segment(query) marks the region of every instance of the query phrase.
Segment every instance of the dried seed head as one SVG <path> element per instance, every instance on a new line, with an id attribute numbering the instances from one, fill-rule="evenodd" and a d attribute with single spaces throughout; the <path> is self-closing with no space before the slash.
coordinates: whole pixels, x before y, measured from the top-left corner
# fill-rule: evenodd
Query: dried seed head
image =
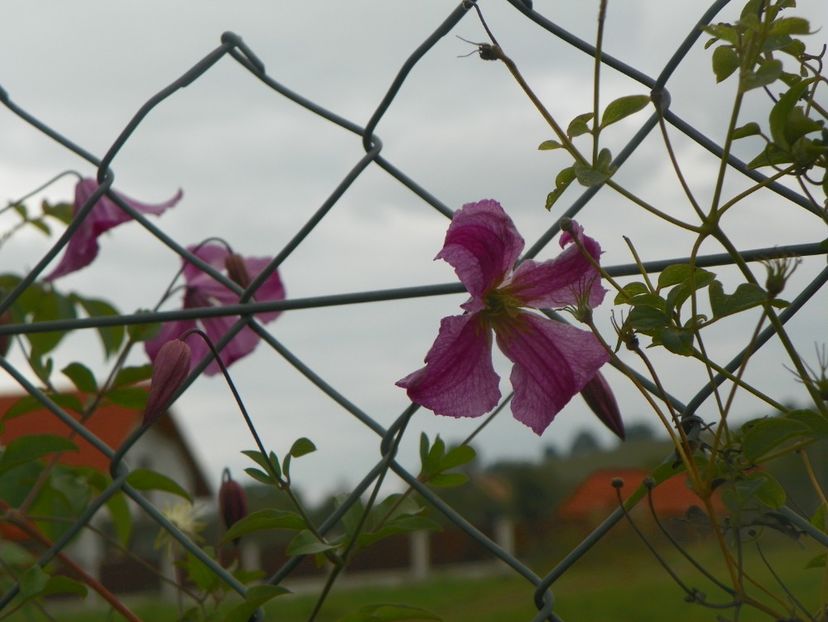
<path id="1" fill-rule="evenodd" d="M 581 391 L 581 395 L 593 412 L 606 427 L 622 440 L 625 440 L 625 429 L 615 397 L 607 381 L 601 373 L 597 372 L 593 378 L 587 383 Z"/>
<path id="2" fill-rule="evenodd" d="M 246 494 L 244 490 L 239 483 L 232 479 L 229 469 L 225 468 L 222 477 L 222 483 L 219 492 L 219 508 L 225 528 L 228 529 L 246 516 L 248 512 Z M 238 544 L 239 539 L 234 539 L 234 544 Z"/>
<path id="3" fill-rule="evenodd" d="M 153 363 L 153 368 L 149 393 L 143 420 L 145 425 L 151 424 L 161 416 L 169 404 L 171 398 L 179 388 L 190 371 L 191 355 L 190 347 L 183 341 L 179 339 L 174 339 L 165 343 L 160 349 Z"/>
<path id="4" fill-rule="evenodd" d="M 239 285 L 241 287 L 245 289 L 250 285 L 251 279 L 243 258 L 239 255 L 235 253 L 229 253 L 225 259 L 225 265 L 229 278 Z"/>
<path id="5" fill-rule="evenodd" d="M 801 258 L 795 257 L 783 257 L 781 258 L 769 259 L 762 262 L 766 269 L 767 273 L 765 286 L 770 299 L 776 298 L 784 289 L 787 281 L 801 262 Z"/>

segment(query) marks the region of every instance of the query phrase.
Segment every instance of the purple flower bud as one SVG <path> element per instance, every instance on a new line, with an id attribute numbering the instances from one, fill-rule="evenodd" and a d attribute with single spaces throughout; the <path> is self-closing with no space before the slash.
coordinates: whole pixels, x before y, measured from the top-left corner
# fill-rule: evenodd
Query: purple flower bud
<path id="1" fill-rule="evenodd" d="M 222 477 L 222 483 L 219 491 L 218 500 L 220 513 L 226 529 L 228 529 L 247 515 L 248 511 L 246 493 L 239 483 L 232 479 L 229 470 L 225 468 Z M 238 544 L 239 539 L 234 539 L 234 544 Z"/>
<path id="2" fill-rule="evenodd" d="M 245 290 L 249 286 L 251 279 L 243 258 L 239 255 L 235 253 L 229 253 L 225 259 L 225 265 L 229 278 Z"/>
<path id="3" fill-rule="evenodd" d="M 594 376 L 584 387 L 580 393 L 590 408 L 606 427 L 621 439 L 625 440 L 625 433 L 624 426 L 617 403 L 607 381 L 601 373 L 597 372 Z"/>
<path id="4" fill-rule="evenodd" d="M 172 339 L 164 344 L 160 349 L 154 361 L 149 393 L 143 420 L 145 425 L 151 424 L 161 416 L 168 405 L 170 400 L 190 371 L 191 355 L 190 347 L 183 341 L 179 339 Z"/>

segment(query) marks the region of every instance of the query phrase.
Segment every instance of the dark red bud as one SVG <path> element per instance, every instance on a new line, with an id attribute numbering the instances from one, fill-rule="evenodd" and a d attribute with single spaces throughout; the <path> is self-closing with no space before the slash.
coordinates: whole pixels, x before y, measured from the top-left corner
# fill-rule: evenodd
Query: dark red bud
<path id="1" fill-rule="evenodd" d="M 625 440 L 625 431 L 619 408 L 607 381 L 601 373 L 597 372 L 581 391 L 582 396 L 590 408 L 605 426 L 621 439 Z"/>
<path id="2" fill-rule="evenodd" d="M 5 357 L 8 352 L 10 344 L 11 335 L 0 335 L 0 356 Z M 0 317 L 0 325 L 4 325 L 12 323 L 12 318 L 10 310 L 6 310 Z"/>
<path id="3" fill-rule="evenodd" d="M 249 286 L 251 279 L 246 266 L 242 257 L 235 253 L 230 253 L 225 260 L 225 265 L 229 278 L 245 290 Z"/>
<path id="4" fill-rule="evenodd" d="M 228 529 L 233 525 L 245 517 L 248 514 L 246 493 L 239 483 L 232 479 L 230 475 L 229 469 L 225 469 L 223 473 L 221 486 L 219 490 L 218 500 L 220 513 L 226 529 Z M 234 544 L 238 544 L 238 539 L 234 539 Z"/>
<path id="5" fill-rule="evenodd" d="M 161 416 L 168 405 L 171 398 L 179 388 L 190 371 L 191 355 L 190 347 L 183 341 L 179 339 L 174 339 L 165 343 L 160 349 L 153 363 L 153 368 L 149 393 L 143 420 L 145 425 L 151 424 Z"/>

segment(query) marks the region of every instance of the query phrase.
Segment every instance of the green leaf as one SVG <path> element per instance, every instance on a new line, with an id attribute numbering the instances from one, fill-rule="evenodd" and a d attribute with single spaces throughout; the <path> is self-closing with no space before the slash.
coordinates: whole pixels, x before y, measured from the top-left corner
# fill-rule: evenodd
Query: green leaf
<path id="1" fill-rule="evenodd" d="M 152 372 L 152 364 L 145 364 L 147 365 L 124 367 L 119 370 L 114 379 L 112 384 L 113 388 L 119 388 L 131 385 L 150 379 Z"/>
<path id="2" fill-rule="evenodd" d="M 57 320 L 74 319 L 76 315 L 74 305 L 71 300 L 55 291 L 48 291 L 37 297 L 31 320 L 36 323 Z M 32 348 L 31 357 L 40 358 L 54 349 L 67 333 L 63 331 L 52 331 L 54 332 L 33 333 L 26 336 Z"/>
<path id="3" fill-rule="evenodd" d="M 763 505 L 772 509 L 779 509 L 785 504 L 786 494 L 780 483 L 767 472 L 750 473 L 743 479 L 734 481 L 728 489 L 724 500 L 737 508 L 749 507 L 752 501 L 756 501 Z"/>
<path id="4" fill-rule="evenodd" d="M 100 338 L 104 349 L 105 355 L 108 357 L 116 353 L 123 342 L 125 335 L 125 330 L 123 326 L 114 326 L 110 327 L 104 327 L 97 329 Z M 109 303 L 103 300 L 75 296 L 75 298 L 84 309 L 89 317 L 106 317 L 119 315 L 119 311 Z"/>
<path id="5" fill-rule="evenodd" d="M 577 163 L 572 166 L 575 176 L 580 184 L 586 187 L 590 187 L 599 185 L 605 182 L 610 176 L 610 172 L 608 171 L 595 168 L 589 164 L 583 163 Z"/>
<path id="6" fill-rule="evenodd" d="M 443 470 L 454 468 L 467 464 L 474 460 L 476 456 L 476 452 L 470 445 L 458 445 L 449 450 L 445 455 L 440 465 Z"/>
<path id="7" fill-rule="evenodd" d="M 277 457 L 274 452 L 270 452 L 269 459 L 265 458 L 260 451 L 254 450 L 244 450 L 241 453 L 250 458 L 263 469 L 268 476 L 274 473 L 278 479 L 282 474 L 282 470 Z"/>
<path id="8" fill-rule="evenodd" d="M 538 150 L 552 150 L 556 149 L 563 148 L 563 145 L 559 142 L 555 140 L 550 139 L 543 142 L 538 146 Z"/>
<path id="9" fill-rule="evenodd" d="M 20 594 L 22 598 L 27 600 L 35 596 L 40 595 L 46 586 L 50 577 L 43 569 L 40 565 L 34 565 L 25 572 L 21 577 L 19 581 L 20 590 Z"/>
<path id="10" fill-rule="evenodd" d="M 747 459 L 754 463 L 770 452 L 791 440 L 808 434 L 808 427 L 802 422 L 784 417 L 771 417 L 747 422 L 742 428 L 742 449 Z"/>
<path id="11" fill-rule="evenodd" d="M 269 508 L 254 512 L 232 525 L 223 536 L 222 541 L 226 543 L 240 537 L 259 531 L 283 529 L 296 531 L 306 529 L 307 525 L 302 517 L 294 512 L 280 510 Z"/>
<path id="12" fill-rule="evenodd" d="M 633 282 L 623 286 L 621 290 L 616 295 L 614 302 L 615 305 L 626 304 L 631 304 L 634 297 L 643 294 L 648 294 L 649 290 L 644 282 Z"/>
<path id="13" fill-rule="evenodd" d="M 28 224 L 41 232 L 48 237 L 51 235 L 51 230 L 47 224 L 41 219 L 38 218 L 28 221 Z"/>
<path id="14" fill-rule="evenodd" d="M 689 264 L 673 264 L 668 266 L 659 274 L 658 283 L 658 289 L 660 290 L 667 287 L 688 281 L 694 274 L 698 280 L 700 275 L 706 276 L 713 274 L 707 271 Z"/>
<path id="15" fill-rule="evenodd" d="M 304 529 L 297 534 L 291 541 L 288 546 L 286 552 L 288 556 L 301 555 L 306 555 L 319 553 L 335 549 L 336 545 L 320 541 L 311 531 Z"/>
<path id="16" fill-rule="evenodd" d="M 142 410 L 145 408 L 148 394 L 146 389 L 142 387 L 122 387 L 109 390 L 103 396 L 111 402 L 129 409 Z"/>
<path id="17" fill-rule="evenodd" d="M 124 494 L 120 492 L 112 496 L 107 500 L 106 504 L 115 532 L 116 537 L 119 543 L 124 547 L 128 546 L 132 533 L 133 526 L 132 515 Z"/>
<path id="18" fill-rule="evenodd" d="M 439 621 L 443 619 L 424 609 L 405 605 L 391 604 L 372 604 L 361 608 L 355 612 L 350 613 L 343 617 L 339 618 L 338 622 L 381 622 L 414 621 L 431 621 L 435 620 Z"/>
<path id="19" fill-rule="evenodd" d="M 584 134 L 592 132 L 591 131 L 587 124 L 594 116 L 592 112 L 578 115 L 570 122 L 566 132 L 568 137 L 571 138 Z"/>
<path id="20" fill-rule="evenodd" d="M 469 479 L 467 475 L 463 473 L 439 473 L 428 478 L 427 483 L 431 486 L 438 488 L 447 488 L 456 487 L 465 484 Z"/>
<path id="21" fill-rule="evenodd" d="M 723 40 L 733 45 L 738 45 L 740 41 L 740 35 L 738 30 L 730 24 L 724 23 L 710 25 L 703 28 L 704 31 L 712 35 L 718 39 Z"/>
<path id="22" fill-rule="evenodd" d="M 6 411 L 2 417 L 3 420 L 11 419 L 32 412 L 47 409 L 35 396 L 28 395 L 21 398 L 16 402 Z M 78 413 L 83 412 L 83 405 L 78 397 L 68 394 L 52 394 L 47 396 L 54 402 L 65 410 L 71 410 Z"/>
<path id="23" fill-rule="evenodd" d="M 732 137 L 734 140 L 761 134 L 761 130 L 759 126 L 756 122 L 750 122 L 742 126 L 738 127 L 733 130 Z"/>
<path id="24" fill-rule="evenodd" d="M 245 468 L 244 471 L 253 479 L 261 483 L 268 485 L 272 485 L 276 484 L 275 480 L 271 476 L 265 472 L 255 468 Z"/>
<path id="25" fill-rule="evenodd" d="M 751 283 L 741 283 L 731 295 L 725 294 L 722 285 L 717 279 L 710 283 L 709 292 L 711 307 L 714 317 L 719 318 L 746 310 L 762 304 L 767 300 L 767 293 L 758 285 Z"/>
<path id="26" fill-rule="evenodd" d="M 718 84 L 726 79 L 738 69 L 739 65 L 739 58 L 735 49 L 728 45 L 720 45 L 714 51 L 712 57 L 712 67 Z"/>
<path id="27" fill-rule="evenodd" d="M 303 437 L 296 440 L 290 448 L 289 454 L 295 458 L 298 458 L 313 452 L 316 451 L 316 447 L 313 442 L 306 438 Z"/>
<path id="28" fill-rule="evenodd" d="M 828 559 L 828 553 L 821 553 L 809 560 L 804 568 L 824 568 Z"/>
<path id="29" fill-rule="evenodd" d="M 421 464 L 424 466 L 427 460 L 430 445 L 428 437 L 425 432 L 421 432 L 419 446 L 419 452 Z M 827 250 L 828 248 L 828 239 L 825 240 Z"/>
<path id="30" fill-rule="evenodd" d="M 817 438 L 824 438 L 828 437 L 828 418 L 813 410 L 802 409 L 799 409 L 788 412 L 785 416 L 786 419 L 799 422 L 808 427 L 809 434 Z"/>
<path id="31" fill-rule="evenodd" d="M 782 75 L 783 66 L 781 61 L 776 59 L 773 59 L 762 62 L 756 70 L 752 72 L 748 72 L 742 76 L 742 87 L 746 91 L 769 85 L 776 81 Z"/>
<path id="32" fill-rule="evenodd" d="M 769 32 L 774 35 L 784 34 L 788 35 L 795 34 L 811 34 L 808 20 L 798 17 L 777 18 L 772 24 Z"/>
<path id="33" fill-rule="evenodd" d="M 10 442 L 0 458 L 0 474 L 31 461 L 37 460 L 46 455 L 53 453 L 67 451 L 77 451 L 77 446 L 68 438 L 56 435 L 31 435 L 19 437 Z"/>
<path id="34" fill-rule="evenodd" d="M 645 108 L 650 103 L 650 97 L 647 95 L 629 95 L 617 99 L 609 103 L 603 112 L 600 126 L 602 129 L 612 124 Z"/>
<path id="35" fill-rule="evenodd" d="M 73 220 L 73 205 L 68 203 L 51 204 L 44 200 L 41 205 L 41 208 L 44 214 L 56 219 L 64 224 L 68 225 Z"/>
<path id="36" fill-rule="evenodd" d="M 784 93 L 774 105 L 769 115 L 769 123 L 771 136 L 775 144 L 785 150 L 789 150 L 791 142 L 787 133 L 787 127 L 789 120 L 797 102 L 806 91 L 811 83 L 811 80 L 803 80 Z"/>
<path id="37" fill-rule="evenodd" d="M 789 164 L 793 162 L 793 155 L 788 151 L 784 150 L 772 143 L 768 143 L 762 151 L 747 164 L 748 168 L 757 168 L 763 166 L 768 166 Z"/>
<path id="38" fill-rule="evenodd" d="M 78 362 L 74 362 L 61 369 L 62 373 L 68 377 L 79 391 L 85 393 L 95 393 L 98 389 L 98 385 L 93 373 L 84 365 Z"/>
<path id="39" fill-rule="evenodd" d="M 138 490 L 144 491 L 149 490 L 157 490 L 170 493 L 181 497 L 191 502 L 192 499 L 188 492 L 175 481 L 167 476 L 152 470 L 139 468 L 131 472 L 126 479 L 127 483 Z"/>
<path id="40" fill-rule="evenodd" d="M 224 622 L 247 622 L 254 613 L 265 603 L 274 598 L 290 592 L 285 588 L 280 586 L 270 585 L 262 585 L 248 588 L 244 603 L 238 605 L 228 612 L 224 618 Z"/>
<path id="41" fill-rule="evenodd" d="M 220 579 L 208 566 L 194 555 L 188 552 L 184 561 L 183 566 L 186 571 L 188 579 L 203 592 L 212 592 L 219 585 Z M 206 547 L 205 551 L 209 556 L 214 557 L 215 553 L 211 547 Z"/>
<path id="42" fill-rule="evenodd" d="M 547 210 L 551 210 L 554 204 L 576 178 L 574 168 L 571 166 L 561 170 L 556 177 L 555 183 L 556 185 L 555 189 L 549 193 L 546 199 L 545 206 Z"/>
<path id="43" fill-rule="evenodd" d="M 662 345 L 668 350 L 673 353 L 685 356 L 690 356 L 694 353 L 693 346 L 693 332 L 689 330 L 672 327 L 667 327 L 658 332 L 658 338 Z"/>
<path id="44" fill-rule="evenodd" d="M 647 306 L 636 306 L 631 310 L 627 320 L 630 327 L 642 333 L 649 334 L 657 330 L 665 328 L 669 325 L 669 318 L 663 311 Z"/>
<path id="45" fill-rule="evenodd" d="M 828 533 L 828 504 L 822 502 L 809 520 L 812 525 L 824 533 Z"/>

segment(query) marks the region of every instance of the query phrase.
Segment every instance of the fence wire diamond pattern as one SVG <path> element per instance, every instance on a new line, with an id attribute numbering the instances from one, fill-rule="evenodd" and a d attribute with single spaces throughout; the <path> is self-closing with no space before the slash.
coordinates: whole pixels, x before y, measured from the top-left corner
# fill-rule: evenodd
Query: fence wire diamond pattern
<path id="1" fill-rule="evenodd" d="M 378 435 L 380 459 L 342 503 L 318 528 L 322 535 L 330 531 L 365 493 L 376 489 L 391 471 L 494 558 L 498 558 L 535 588 L 536 620 L 561 620 L 554 611 L 553 584 L 624 517 L 621 509 L 611 513 L 590 535 L 541 577 L 515 556 L 504 550 L 451 507 L 395 459 L 398 445 L 417 406 L 412 404 L 387 429 L 331 385 L 254 318 L 256 313 L 277 311 L 300 313 L 307 309 L 463 293 L 461 284 L 442 284 L 263 302 L 253 300 L 258 287 L 296 250 L 365 171 L 378 166 L 443 217 L 450 219 L 454 211 L 383 156 L 383 143 L 375 131 L 413 69 L 441 38 L 449 34 L 474 8 L 473 1 L 459 4 L 406 60 L 365 127 L 320 106 L 278 82 L 238 34 L 224 32 L 220 45 L 141 106 L 106 153 L 99 158 L 20 107 L 0 85 L 0 101 L 10 112 L 96 168 L 99 190 L 85 203 L 63 235 L 0 304 L 0 314 L 27 291 L 76 233 L 98 198 L 105 194 L 155 239 L 241 296 L 239 304 L 202 308 L 0 326 L 0 335 L 26 334 L 219 317 L 239 317 L 232 329 L 216 346 L 220 350 L 248 325 L 265 343 L 348 413 Z M 283 97 L 352 134 L 365 150 L 333 191 L 245 291 L 169 236 L 162 228 L 111 191 L 116 176 L 118 155 L 154 109 L 208 72 L 227 55 L 276 97 Z M 27 379 L 24 373 L 2 357 L 0 367 L 54 415 L 111 460 L 112 482 L 38 561 L 43 566 L 56 557 L 113 495 L 122 490 L 152 519 L 231 588 L 243 595 L 247 588 L 173 525 L 144 495 L 126 482 L 131 470 L 124 460 L 127 449 L 139 438 L 133 436 L 120 449 L 107 446 Z M 671 111 L 668 81 L 702 33 L 698 25 L 708 24 L 729 2 L 719 0 L 701 15 L 657 77 L 651 77 L 606 54 L 601 62 L 645 86 L 662 109 L 664 120 L 719 158 L 723 149 Z M 512 7 L 538 27 L 592 57 L 596 49 L 532 9 L 531 2 L 508 0 Z M 600 186 L 587 189 L 567 207 L 558 220 L 531 245 L 524 258 L 535 257 L 558 234 L 562 217 L 573 217 L 589 207 Z M 747 262 L 785 254 L 816 255 L 826 252 L 816 243 L 775 248 L 744 249 L 741 254 Z M 793 317 L 826 283 L 828 272 L 826 268 L 794 298 L 790 306 L 779 315 L 783 323 Z M 615 158 L 614 164 L 620 168 L 658 125 L 658 114 L 652 114 Z M 787 187 L 771 181 L 767 186 L 784 200 L 820 215 L 810 200 Z M 694 414 L 711 394 L 715 384 L 707 382 L 687 404 L 671 398 L 684 417 Z M 790 521 L 827 545 L 825 535 L 811 527 L 799 514 L 786 507 L 781 511 Z M 297 555 L 266 581 L 276 586 L 291 575 L 303 558 Z M 729 163 L 733 170 L 760 182 L 764 177 L 731 155 Z M 701 256 L 696 263 L 703 267 L 729 264 L 729 255 Z M 638 275 L 636 264 L 607 266 L 610 276 Z M 683 259 L 669 258 L 644 264 L 648 272 L 656 272 Z M 0 598 L 0 611 L 14 599 L 20 588 L 16 585 Z M 182 391 L 202 372 L 209 363 L 209 356 L 189 376 Z M 728 372 L 739 368 L 744 351 L 727 365 Z M 769 328 L 758 337 L 761 345 L 774 335 Z M 510 395 L 498 407 L 495 414 L 508 405 Z M 647 377 L 638 381 L 655 391 Z M 726 378 L 719 374 L 714 383 L 721 384 Z"/>

